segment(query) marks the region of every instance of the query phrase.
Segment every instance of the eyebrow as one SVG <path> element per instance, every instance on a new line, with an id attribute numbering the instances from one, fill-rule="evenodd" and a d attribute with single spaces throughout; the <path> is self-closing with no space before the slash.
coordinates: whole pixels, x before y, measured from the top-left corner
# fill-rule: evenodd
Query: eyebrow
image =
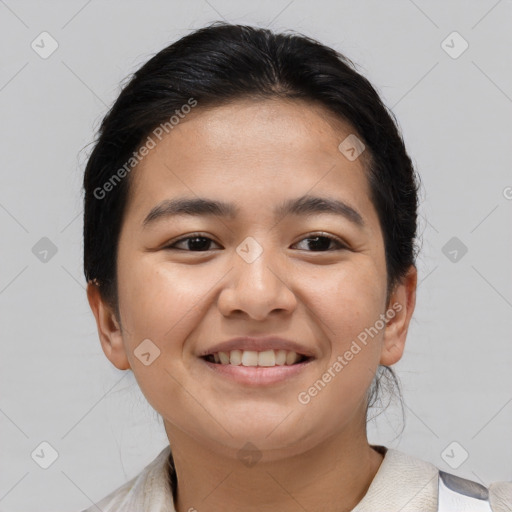
<path id="1" fill-rule="evenodd" d="M 193 216 L 217 216 L 234 219 L 240 210 L 235 204 L 203 198 L 192 198 L 182 197 L 173 199 L 167 199 L 152 208 L 142 223 L 144 228 L 158 220 L 171 217 L 188 215 Z M 308 216 L 321 213 L 327 213 L 341 216 L 362 228 L 365 224 L 362 215 L 351 206 L 343 201 L 334 198 L 306 195 L 295 199 L 286 200 L 274 209 L 274 216 L 279 217 L 289 215 L 299 215 Z"/>

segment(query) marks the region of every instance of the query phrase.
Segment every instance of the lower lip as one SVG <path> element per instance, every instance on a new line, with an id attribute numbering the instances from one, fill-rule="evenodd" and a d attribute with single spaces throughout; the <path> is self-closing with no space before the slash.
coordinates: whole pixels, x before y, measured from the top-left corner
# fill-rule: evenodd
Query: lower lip
<path id="1" fill-rule="evenodd" d="M 299 374 L 305 370 L 313 361 L 313 359 L 309 359 L 303 362 L 292 365 L 285 365 L 270 367 L 249 366 L 212 363 L 202 358 L 198 358 L 209 368 L 218 375 L 228 378 L 235 382 L 251 386 L 260 386 L 276 384 Z"/>

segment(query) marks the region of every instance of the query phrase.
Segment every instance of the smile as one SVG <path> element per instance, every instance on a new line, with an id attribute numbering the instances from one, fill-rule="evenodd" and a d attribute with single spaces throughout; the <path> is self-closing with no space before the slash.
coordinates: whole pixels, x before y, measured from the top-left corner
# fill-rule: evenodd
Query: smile
<path id="1" fill-rule="evenodd" d="M 228 352 L 218 352 L 205 356 L 206 361 L 217 364 L 252 367 L 268 367 L 292 365 L 305 361 L 309 358 L 292 351 L 282 350 L 267 350 L 263 351 L 241 350 L 232 350 Z"/>
<path id="2" fill-rule="evenodd" d="M 205 363 L 208 369 L 212 371 L 214 375 L 229 379 L 239 384 L 250 386 L 260 386 L 276 384 L 284 381 L 303 372 L 315 358 L 299 354 L 293 351 L 281 350 L 266 350 L 262 351 L 242 350 L 233 350 L 228 352 L 217 352 L 198 358 Z"/>

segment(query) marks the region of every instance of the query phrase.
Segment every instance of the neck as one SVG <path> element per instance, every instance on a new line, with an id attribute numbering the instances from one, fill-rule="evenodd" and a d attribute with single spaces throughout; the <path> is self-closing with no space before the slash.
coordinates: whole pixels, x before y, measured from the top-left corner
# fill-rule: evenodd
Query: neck
<path id="1" fill-rule="evenodd" d="M 243 465 L 237 458 L 224 457 L 200 444 L 195 440 L 166 424 L 166 429 L 171 445 L 178 482 L 178 487 L 174 503 L 177 512 L 225 512 L 229 510 L 294 512 L 301 509 L 318 512 L 349 512 L 359 503 L 366 493 L 382 462 L 384 456 L 369 445 L 365 433 L 359 439 L 341 434 L 331 437 L 312 449 L 290 457 L 266 461 L 264 457 L 253 465 Z"/>

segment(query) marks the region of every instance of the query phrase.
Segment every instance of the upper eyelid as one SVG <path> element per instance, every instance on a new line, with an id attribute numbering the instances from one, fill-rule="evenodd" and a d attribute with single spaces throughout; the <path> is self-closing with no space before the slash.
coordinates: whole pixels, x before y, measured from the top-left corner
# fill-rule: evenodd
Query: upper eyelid
<path id="1" fill-rule="evenodd" d="M 330 239 L 334 243 L 338 244 L 339 248 L 344 249 L 349 249 L 350 245 L 341 238 L 335 235 L 330 234 L 323 232 L 314 232 L 305 236 L 304 236 L 299 240 L 292 245 L 294 245 L 308 238 L 323 237 Z M 330 251 L 307 251 L 310 252 L 332 252 Z"/>
<path id="2" fill-rule="evenodd" d="M 165 244 L 163 248 L 169 247 L 192 238 L 205 238 L 211 240 L 215 243 L 219 243 L 209 236 L 201 233 L 194 233 L 190 234 Z"/>

